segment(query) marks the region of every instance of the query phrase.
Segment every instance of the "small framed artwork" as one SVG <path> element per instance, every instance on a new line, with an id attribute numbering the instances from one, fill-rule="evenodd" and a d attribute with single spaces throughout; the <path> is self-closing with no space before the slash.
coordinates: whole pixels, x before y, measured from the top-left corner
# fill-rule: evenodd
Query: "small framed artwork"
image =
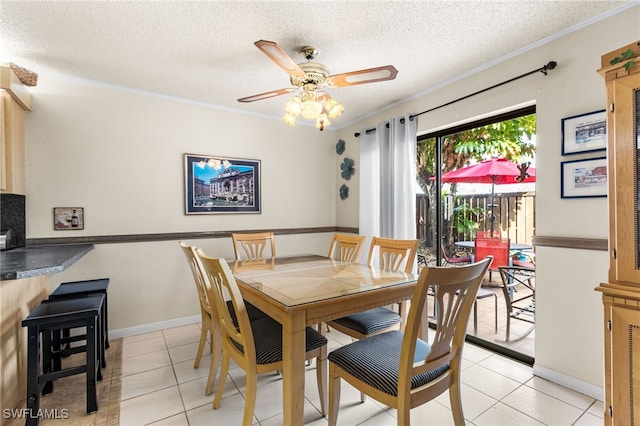
<path id="1" fill-rule="evenodd" d="M 606 149 L 607 141 L 606 121 L 607 117 L 605 110 L 600 110 L 595 112 L 569 117 L 562 119 L 562 155 L 569 155 L 604 150 Z"/>
<path id="2" fill-rule="evenodd" d="M 84 230 L 84 209 L 81 207 L 54 207 L 53 212 L 54 230 Z"/>
<path id="3" fill-rule="evenodd" d="M 605 156 L 600 158 L 561 162 L 561 198 L 607 197 L 607 161 Z"/>
<path id="4" fill-rule="evenodd" d="M 243 159 L 215 156 L 184 154 L 185 174 L 185 214 L 256 213 L 261 213 L 261 195 L 260 191 L 261 175 L 260 171 L 261 165 L 261 160 Z"/>

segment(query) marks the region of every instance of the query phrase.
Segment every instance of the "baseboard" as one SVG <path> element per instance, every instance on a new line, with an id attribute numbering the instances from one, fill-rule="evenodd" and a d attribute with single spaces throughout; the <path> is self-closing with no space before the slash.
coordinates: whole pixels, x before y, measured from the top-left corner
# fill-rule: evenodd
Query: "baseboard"
<path id="1" fill-rule="evenodd" d="M 554 370 L 534 364 L 533 367 L 533 374 L 540 377 L 575 391 L 591 397 L 600 401 L 604 401 L 604 388 L 599 387 L 582 381 Z"/>
<path id="2" fill-rule="evenodd" d="M 114 338 L 113 339 L 126 337 L 157 331 L 169 328 L 177 327 L 191 324 L 198 323 L 202 320 L 200 315 L 180 318 L 164 321 L 126 328 L 114 330 L 109 330 L 109 339 Z"/>

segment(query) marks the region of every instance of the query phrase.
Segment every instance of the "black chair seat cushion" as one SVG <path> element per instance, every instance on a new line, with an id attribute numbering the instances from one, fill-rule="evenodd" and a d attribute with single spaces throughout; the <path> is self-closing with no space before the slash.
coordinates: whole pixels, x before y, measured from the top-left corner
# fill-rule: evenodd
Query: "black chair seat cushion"
<path id="1" fill-rule="evenodd" d="M 360 380 L 389 395 L 397 396 L 397 390 L 402 342 L 404 334 L 400 331 L 391 331 L 363 339 L 341 347 L 329 353 L 328 357 L 329 361 L 334 363 Z M 449 369 L 449 365 L 447 364 L 428 372 L 412 377 L 411 382 L 412 389 L 422 386 L 437 378 Z M 414 362 L 424 361 L 430 350 L 430 345 L 418 338 L 414 355 Z"/>
<path id="2" fill-rule="evenodd" d="M 268 317 L 269 316 L 253 305 L 245 301 L 245 307 L 250 321 L 252 321 Z M 237 317 L 231 300 L 228 300 L 227 303 L 228 309 L 233 321 L 234 325 L 238 326 Z"/>
<path id="3" fill-rule="evenodd" d="M 268 364 L 282 361 L 283 357 L 282 350 L 282 327 L 279 323 L 269 317 L 251 321 L 252 330 L 256 352 L 256 360 L 257 364 Z M 306 327 L 305 332 L 305 352 L 319 348 L 327 344 L 327 339 L 321 334 L 310 327 Z M 243 347 L 237 346 L 240 351 Z"/>
<path id="4" fill-rule="evenodd" d="M 401 318 L 399 314 L 387 308 L 379 307 L 333 320 L 336 323 L 366 335 L 374 334 L 379 331 L 383 330 L 398 324 L 401 322 Z"/>

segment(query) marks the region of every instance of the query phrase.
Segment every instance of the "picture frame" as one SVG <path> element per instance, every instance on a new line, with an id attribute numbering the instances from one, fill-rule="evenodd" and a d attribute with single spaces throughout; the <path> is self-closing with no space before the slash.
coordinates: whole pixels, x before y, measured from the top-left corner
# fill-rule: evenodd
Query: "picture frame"
<path id="1" fill-rule="evenodd" d="M 85 222 L 84 213 L 84 209 L 81 207 L 53 207 L 53 227 L 55 231 L 70 230 L 83 230 Z"/>
<path id="2" fill-rule="evenodd" d="M 244 159 L 210 155 L 184 154 L 185 188 L 185 214 L 217 214 L 246 213 L 261 214 L 261 161 L 256 159 Z"/>
<path id="3" fill-rule="evenodd" d="M 561 162 L 561 198 L 577 198 L 600 197 L 606 197 L 608 188 L 607 169 L 607 162 L 606 157 L 600 157 L 598 158 Z"/>
<path id="4" fill-rule="evenodd" d="M 607 115 L 605 109 L 588 113 L 569 117 L 562 119 L 562 155 L 571 155 L 597 151 L 605 150 L 607 145 L 607 124 L 606 126 Z"/>

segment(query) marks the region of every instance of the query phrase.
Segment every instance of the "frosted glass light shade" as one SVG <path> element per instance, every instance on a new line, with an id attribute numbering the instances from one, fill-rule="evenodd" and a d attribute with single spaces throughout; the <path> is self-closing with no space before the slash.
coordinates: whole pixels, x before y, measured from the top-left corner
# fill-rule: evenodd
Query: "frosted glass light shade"
<path id="1" fill-rule="evenodd" d="M 301 110 L 301 114 L 304 118 L 309 119 L 313 119 L 318 117 L 322 112 L 323 108 L 321 104 L 315 101 L 306 101 L 301 104 L 302 109 Z"/>
<path id="2" fill-rule="evenodd" d="M 285 109 L 286 113 L 291 115 L 295 117 L 301 114 L 302 109 L 301 105 L 301 101 L 299 97 L 295 97 L 288 101 L 285 105 Z"/>
<path id="3" fill-rule="evenodd" d="M 282 121 L 289 125 L 293 127 L 295 126 L 296 117 L 288 113 L 282 117 Z"/>
<path id="4" fill-rule="evenodd" d="M 335 100 L 334 99 L 330 99 L 325 103 L 325 107 L 328 112 L 328 116 L 331 118 L 335 118 L 339 116 L 343 113 L 344 109 L 344 106 Z"/>

